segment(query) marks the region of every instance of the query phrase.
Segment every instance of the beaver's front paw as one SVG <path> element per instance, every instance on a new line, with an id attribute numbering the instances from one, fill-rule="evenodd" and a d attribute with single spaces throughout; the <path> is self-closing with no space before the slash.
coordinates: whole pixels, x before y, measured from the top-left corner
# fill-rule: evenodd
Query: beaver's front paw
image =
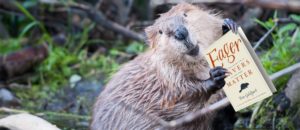
<path id="1" fill-rule="evenodd" d="M 222 67 L 218 66 L 219 67 L 216 67 L 210 70 L 209 75 L 210 73 L 210 77 L 207 81 L 207 84 L 206 89 L 208 92 L 212 92 L 213 93 L 222 88 L 225 84 L 225 78 L 226 78 L 228 73 L 227 69 L 226 69 Z"/>
<path id="2" fill-rule="evenodd" d="M 237 33 L 238 27 L 237 23 L 235 23 L 232 19 L 227 18 L 223 20 L 225 21 L 224 22 L 222 26 L 223 34 L 224 34 L 230 30 L 231 30 L 235 33 Z"/>

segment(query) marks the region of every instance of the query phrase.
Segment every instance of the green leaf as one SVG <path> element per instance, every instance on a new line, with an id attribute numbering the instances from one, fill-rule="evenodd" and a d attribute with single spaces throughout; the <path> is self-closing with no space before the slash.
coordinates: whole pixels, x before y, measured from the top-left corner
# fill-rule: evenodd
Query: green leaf
<path id="1" fill-rule="evenodd" d="M 21 10 L 21 12 L 25 14 L 25 16 L 29 18 L 30 20 L 35 21 L 36 21 L 36 20 L 32 14 L 31 16 L 31 13 L 18 2 L 15 1 L 14 4 L 19 8 L 17 9 Z"/>
<path id="2" fill-rule="evenodd" d="M 255 18 L 254 21 L 260 25 L 264 27 L 266 27 L 266 24 L 258 19 Z"/>
<path id="3" fill-rule="evenodd" d="M 273 19 L 278 18 L 278 11 L 276 10 L 273 15 Z"/>
<path id="4" fill-rule="evenodd" d="M 18 2 L 16 1 L 14 1 L 14 3 L 20 11 L 24 14 L 26 14 L 24 15 L 32 21 L 37 21 L 33 15 L 31 15 L 31 13 Z M 45 27 L 42 23 L 40 23 L 38 24 L 41 30 L 45 33 L 47 33 L 47 31 Z"/>
<path id="5" fill-rule="evenodd" d="M 21 33 L 20 32 L 19 38 L 23 38 L 24 36 L 30 29 L 39 24 L 39 22 L 35 21 L 32 22 L 24 27 Z"/>
<path id="6" fill-rule="evenodd" d="M 296 29 L 297 25 L 293 23 L 288 23 L 290 24 L 287 24 L 280 28 L 278 31 L 278 32 L 281 36 L 282 34 L 292 30 Z"/>
<path id="7" fill-rule="evenodd" d="M 300 22 L 300 15 L 292 14 L 289 16 L 294 20 L 298 22 Z"/>
<path id="8" fill-rule="evenodd" d="M 260 19 L 255 19 L 254 21 L 265 28 L 265 29 L 269 29 L 273 27 L 271 26 L 274 26 L 274 23 L 271 18 L 269 21 L 265 22 L 258 20 Z"/>
<path id="9" fill-rule="evenodd" d="M 19 40 L 15 39 L 1 40 L 0 38 L 0 54 L 7 54 L 11 52 L 15 51 L 21 48 L 21 46 Z"/>
<path id="10" fill-rule="evenodd" d="M 138 53 L 143 51 L 144 49 L 144 48 L 143 44 L 136 42 L 131 43 L 126 49 L 126 52 L 129 53 Z"/>
<path id="11" fill-rule="evenodd" d="M 109 54 L 115 56 L 119 55 L 119 51 L 115 49 L 111 49 L 109 52 Z"/>

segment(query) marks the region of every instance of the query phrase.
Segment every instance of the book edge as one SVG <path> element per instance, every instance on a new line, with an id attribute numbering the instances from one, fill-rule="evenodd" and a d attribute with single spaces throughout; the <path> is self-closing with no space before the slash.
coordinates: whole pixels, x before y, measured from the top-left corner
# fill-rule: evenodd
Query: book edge
<path id="1" fill-rule="evenodd" d="M 268 85 L 270 90 L 271 90 L 273 94 L 274 93 L 277 91 L 274 85 L 270 79 L 268 75 L 264 69 L 258 57 L 255 52 L 251 46 L 250 42 L 249 41 L 242 30 L 242 29 L 240 26 L 238 29 L 238 33 L 244 42 L 246 47 L 253 59 L 255 63 L 258 68 L 264 79 Z"/>
<path id="2" fill-rule="evenodd" d="M 245 106 L 239 107 L 237 108 L 232 105 L 232 106 L 236 112 L 237 112 L 241 110 L 251 106 L 259 102 L 264 100 L 265 99 L 270 97 L 270 95 L 271 97 L 273 93 L 271 92 L 273 91 L 269 91 L 269 94 L 263 97 L 264 98 L 259 98 L 259 100 L 249 105 L 249 104 Z"/>

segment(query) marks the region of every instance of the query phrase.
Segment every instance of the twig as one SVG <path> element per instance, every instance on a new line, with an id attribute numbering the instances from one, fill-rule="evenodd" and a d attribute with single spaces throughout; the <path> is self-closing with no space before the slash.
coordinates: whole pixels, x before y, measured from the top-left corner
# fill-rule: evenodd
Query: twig
<path id="1" fill-rule="evenodd" d="M 39 116 L 43 116 L 45 115 L 50 116 L 54 116 L 63 118 L 74 119 L 79 119 L 88 120 L 91 118 L 88 116 L 78 115 L 74 114 L 64 113 L 53 112 L 47 111 L 49 112 L 35 113 L 35 115 Z"/>
<path id="2" fill-rule="evenodd" d="M 297 63 L 293 65 L 286 68 L 275 73 L 270 76 L 271 81 L 272 80 L 275 80 L 280 77 L 287 74 L 291 73 L 296 70 L 299 69 L 300 69 L 300 63 Z"/>
<path id="3" fill-rule="evenodd" d="M 81 11 L 85 12 L 89 18 L 97 24 L 109 30 L 111 30 L 118 33 L 122 34 L 124 36 L 131 38 L 135 40 L 142 41 L 144 40 L 144 37 L 140 34 L 137 33 L 122 26 L 117 23 L 113 22 L 106 18 L 104 14 L 100 11 L 93 7 L 81 4 L 75 4 L 77 3 L 69 5 L 69 7 L 71 7 L 70 11 L 74 13 L 78 13 L 78 10 Z M 57 4 L 58 6 L 60 5 L 58 4 Z"/>
<path id="4" fill-rule="evenodd" d="M 238 24 L 241 25 L 243 25 L 243 30 L 244 32 L 248 32 L 249 30 L 255 28 L 253 27 L 257 26 L 254 20 L 250 20 L 248 19 L 256 18 L 260 17 L 263 12 L 263 10 L 261 8 L 257 7 L 253 8 L 251 8 L 246 11 L 241 18 L 241 19 L 238 20 Z"/>
<path id="5" fill-rule="evenodd" d="M 250 120 L 249 128 L 254 128 L 254 122 L 256 118 L 256 116 L 258 112 L 261 107 L 263 101 L 259 101 L 261 102 L 257 103 L 255 108 L 252 113 Z"/>
<path id="6" fill-rule="evenodd" d="M 121 34 L 127 37 L 129 37 L 135 40 L 142 41 L 144 40 L 144 37 L 141 35 L 126 28 L 116 23 L 111 21 L 106 18 L 105 17 L 102 13 L 103 12 L 98 11 L 95 9 L 91 9 L 87 12 L 90 19 L 91 19 L 98 24 L 107 29 L 112 30 Z"/>
<path id="7" fill-rule="evenodd" d="M 22 110 L 13 109 L 5 107 L 0 107 L 0 112 L 11 113 L 15 113 L 13 114 L 20 113 L 29 113 L 29 112 Z"/>
<path id="8" fill-rule="evenodd" d="M 101 5 L 103 1 L 104 0 L 98 0 L 95 6 L 96 9 L 100 9 Z"/>
<path id="9" fill-rule="evenodd" d="M 277 22 L 280 24 L 293 23 L 298 24 L 296 25 L 300 25 L 300 22 L 293 19 L 289 17 L 287 18 L 277 18 L 272 21 Z"/>
<path id="10" fill-rule="evenodd" d="M 282 24 L 289 23 L 294 23 L 300 25 L 300 24 L 299 22 L 294 20 L 290 18 L 275 18 L 277 19 L 273 19 L 273 20 L 275 23 L 269 31 L 268 29 L 268 32 L 263 35 L 264 36 L 260 38 L 258 42 L 256 42 L 255 46 L 253 48 L 255 51 L 262 43 L 275 29 L 278 25 L 279 24 L 284 23 Z M 297 34 L 298 32 L 298 27 L 295 33 Z M 294 38 L 294 34 L 295 35 L 294 33 L 293 38 Z M 295 39 L 291 39 L 294 40 L 295 40 Z"/>
<path id="11" fill-rule="evenodd" d="M 132 106 L 125 104 L 127 103 L 121 102 L 120 103 L 121 105 L 126 108 L 132 110 L 138 114 L 142 114 L 142 115 L 147 117 L 149 119 L 153 121 L 155 121 L 162 125 L 163 126 L 168 126 L 169 124 L 168 122 L 156 116 L 149 114 L 148 114 L 142 110 L 134 108 Z"/>
<path id="12" fill-rule="evenodd" d="M 230 103 L 228 99 L 229 98 L 223 98 L 223 99 L 209 106 L 195 112 L 189 113 L 186 115 L 178 119 L 168 122 L 168 125 L 163 125 L 162 129 L 173 127 L 180 126 L 186 123 L 188 123 L 194 120 L 207 113 L 214 112 L 212 111 L 216 111 L 229 105 Z"/>
<path id="13" fill-rule="evenodd" d="M 156 130 L 163 130 L 165 129 L 177 127 L 190 122 L 206 114 L 207 113 L 213 112 L 221 109 L 229 105 L 230 103 L 228 99 L 229 98 L 224 98 L 219 101 L 207 107 L 201 109 L 195 112 L 188 113 L 188 114 L 182 117 L 172 121 L 166 121 L 156 116 L 148 114 L 141 110 L 133 108 L 130 106 L 122 102 L 121 105 L 138 113 L 148 117 L 150 119 L 154 121 L 156 121 L 163 127 L 161 127 Z M 275 80 L 280 77 L 284 75 L 288 74 L 298 69 L 300 69 L 300 63 L 297 63 L 293 65 L 282 70 L 271 75 L 270 78 L 271 80 Z M 253 113 L 257 113 L 262 103 L 261 101 L 259 105 L 258 103 L 258 107 L 253 111 L 255 112 Z M 254 122 L 256 114 L 254 114 L 251 118 L 252 122 Z"/>
<path id="14" fill-rule="evenodd" d="M 271 29 L 265 34 L 264 35 L 264 36 L 260 38 L 260 39 L 255 45 L 253 48 L 255 50 L 259 47 L 264 40 L 269 36 L 278 25 L 278 22 L 275 22 L 275 23 Z"/>
<path id="15" fill-rule="evenodd" d="M 94 7 L 76 3 L 67 3 L 67 9 L 64 7 L 66 7 L 66 3 L 57 3 L 59 2 L 51 3 L 46 3 L 42 1 L 39 1 L 43 4 L 48 5 L 55 5 L 52 7 L 58 9 L 54 11 L 68 14 L 69 11 L 73 13 L 86 16 L 97 24 L 101 26 L 106 29 L 111 30 L 120 34 L 126 37 L 139 41 L 143 41 L 144 37 L 140 34 L 124 27 L 119 24 L 109 20 L 105 16 L 101 11 L 99 11 Z M 17 5 L 13 4 L 14 0 L 9 1 L 5 0 L 0 0 L 0 8 L 1 12 L 6 11 L 18 14 L 18 15 L 23 13 L 15 6 Z M 54 12 L 52 11 L 54 10 L 49 10 L 47 11 Z M 40 9 L 39 9 L 39 11 L 44 11 Z M 34 16 L 37 17 L 39 16 Z"/>
<path id="16" fill-rule="evenodd" d="M 295 0 L 283 0 L 285 1 L 279 0 L 239 0 L 241 1 L 240 3 L 246 4 L 254 6 L 259 6 L 264 8 L 277 9 L 284 9 L 297 12 L 300 12 L 300 2 Z"/>
<path id="17" fill-rule="evenodd" d="M 67 118 L 72 119 L 82 119 L 89 120 L 90 118 L 89 116 L 75 115 L 76 114 L 62 113 L 53 112 L 45 111 L 47 112 L 39 113 L 35 113 L 34 115 L 40 116 L 49 115 L 54 116 Z M 11 113 L 17 114 L 22 113 L 32 113 L 24 110 L 22 110 L 14 109 L 5 107 L 0 107 L 0 112 Z"/>
<path id="18" fill-rule="evenodd" d="M 216 111 L 224 107 L 225 107 L 230 104 L 230 103 L 227 98 L 223 98 L 222 100 L 218 101 L 218 102 L 211 105 L 200 110 L 195 112 L 189 113 L 186 115 L 180 118 L 169 122 L 162 119 L 158 117 L 147 113 L 142 110 L 135 108 L 132 107 L 123 102 L 120 103 L 122 106 L 128 109 L 132 110 L 138 114 L 140 114 L 147 117 L 149 119 L 153 121 L 155 121 L 159 123 L 162 127 L 155 130 L 162 130 L 168 128 L 173 128 L 182 125 L 186 123 L 188 123 L 194 120 L 207 113 L 211 112 Z"/>
<path id="19" fill-rule="evenodd" d="M 182 117 L 173 121 L 168 122 L 168 125 L 162 124 L 161 124 L 162 126 L 160 130 L 163 129 L 179 126 L 186 123 L 193 121 L 193 120 L 198 118 L 206 113 L 215 111 L 223 108 L 230 104 L 228 98 L 223 98 L 223 99 L 207 107 L 201 109 L 195 112 L 190 113 L 185 116 Z M 280 77 L 284 75 L 288 74 L 298 69 L 300 69 L 300 63 L 297 63 L 293 65 L 282 70 L 271 75 L 270 78 L 271 80 L 275 80 Z"/>
<path id="20" fill-rule="evenodd" d="M 272 122 L 272 130 L 276 130 L 275 126 L 277 125 L 275 125 L 277 113 L 276 112 L 272 112 L 274 113 L 271 115 L 273 115 Z"/>

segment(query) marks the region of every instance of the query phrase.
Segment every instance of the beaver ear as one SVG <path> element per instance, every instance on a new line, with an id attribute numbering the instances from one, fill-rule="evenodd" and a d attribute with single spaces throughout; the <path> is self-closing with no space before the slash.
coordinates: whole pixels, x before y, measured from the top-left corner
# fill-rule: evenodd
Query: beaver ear
<path id="1" fill-rule="evenodd" d="M 158 32 L 159 30 L 152 26 L 150 26 L 146 28 L 145 31 L 147 39 L 146 41 L 148 41 L 146 43 L 151 47 L 149 48 L 154 48 L 157 42 L 157 38 Z"/>

